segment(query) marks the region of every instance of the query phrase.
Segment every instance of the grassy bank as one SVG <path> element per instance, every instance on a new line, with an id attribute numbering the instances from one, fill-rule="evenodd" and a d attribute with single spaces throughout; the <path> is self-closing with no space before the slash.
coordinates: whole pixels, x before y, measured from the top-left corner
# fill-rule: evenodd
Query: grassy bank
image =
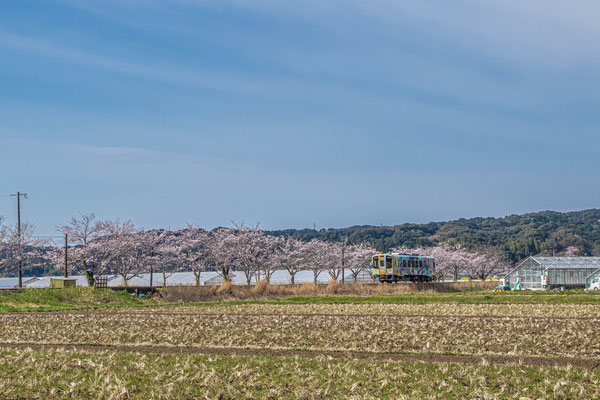
<path id="1" fill-rule="evenodd" d="M 466 283 L 454 286 L 443 284 L 403 285 L 360 284 L 300 285 L 293 287 L 286 285 L 259 285 L 251 287 L 230 285 L 193 287 L 188 286 L 172 287 L 162 289 L 160 298 L 141 300 L 133 297 L 125 291 L 117 291 L 110 289 L 94 289 L 83 287 L 59 289 L 32 289 L 0 291 L 0 312 L 35 311 L 98 307 L 159 305 L 166 306 L 187 304 L 204 306 L 250 304 L 412 304 L 454 303 L 459 304 L 600 304 L 600 294 L 578 290 L 570 290 L 562 292 L 546 291 L 548 292 L 523 291 L 496 293 L 482 285 L 472 286 Z M 386 293 L 396 291 L 401 293 Z"/>
<path id="2" fill-rule="evenodd" d="M 0 291 L 0 311 L 37 311 L 91 307 L 122 306 L 133 306 L 143 304 L 143 302 L 124 291 L 116 291 L 108 289 L 96 289 L 84 287 L 78 287 L 74 288 L 54 289 L 34 289 L 12 290 L 4 290 Z"/>

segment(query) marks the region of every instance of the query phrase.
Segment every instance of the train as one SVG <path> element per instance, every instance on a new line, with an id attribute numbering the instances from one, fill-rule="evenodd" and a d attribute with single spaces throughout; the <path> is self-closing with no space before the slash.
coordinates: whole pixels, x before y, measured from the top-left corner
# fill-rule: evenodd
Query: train
<path id="1" fill-rule="evenodd" d="M 373 278 L 382 282 L 429 282 L 434 280 L 436 263 L 434 257 L 423 256 L 415 254 L 395 253 L 382 253 L 372 256 L 371 267 Z"/>

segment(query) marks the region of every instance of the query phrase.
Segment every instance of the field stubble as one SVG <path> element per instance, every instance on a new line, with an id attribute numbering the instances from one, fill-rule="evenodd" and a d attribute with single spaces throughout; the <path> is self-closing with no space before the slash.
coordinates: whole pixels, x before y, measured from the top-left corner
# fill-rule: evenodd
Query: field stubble
<path id="1" fill-rule="evenodd" d="M 600 396 L 600 372 L 568 367 L 529 367 L 517 365 L 463 364 L 452 363 L 442 364 L 355 359 L 345 360 L 318 356 L 314 358 L 257 356 L 249 357 L 214 355 L 120 353 L 116 352 L 84 353 L 55 350 L 25 350 L 0 350 L 0 391 L 5 399 L 37 398 L 104 399 L 146 398 L 169 399 L 278 399 L 282 398 L 301 399 L 379 399 L 383 398 L 408 399 L 469 398 L 477 399 L 596 398 Z"/>
<path id="2" fill-rule="evenodd" d="M 419 304 L 391 304 L 213 303 L 201 305 L 167 305 L 29 313 L 0 313 L 0 392 L 4 398 L 95 398 L 106 399 L 135 398 L 286 398 L 309 399 L 339 398 L 360 399 L 389 398 L 407 399 L 420 398 L 596 398 L 600 397 L 600 342 L 598 332 L 600 311 L 595 304 L 474 304 L 446 302 L 436 293 L 434 300 Z M 536 301 L 543 297 L 533 294 Z"/>
<path id="3" fill-rule="evenodd" d="M 446 304 L 442 305 L 402 305 L 374 307 L 351 307 L 356 314 L 351 314 L 349 305 L 249 305 L 231 305 L 227 313 L 220 307 L 193 307 L 146 309 L 93 310 L 29 314 L 0 314 L 0 342 L 15 343 L 137 345 L 329 350 L 338 351 L 449 353 L 485 355 L 557 356 L 592 358 L 600 357 L 600 343 L 598 332 L 600 317 L 589 305 L 548 305 L 554 312 L 530 305 L 527 309 L 520 305 L 507 306 Z M 533 316 L 522 313 L 539 314 Z M 587 317 L 579 317 L 583 312 Z"/>

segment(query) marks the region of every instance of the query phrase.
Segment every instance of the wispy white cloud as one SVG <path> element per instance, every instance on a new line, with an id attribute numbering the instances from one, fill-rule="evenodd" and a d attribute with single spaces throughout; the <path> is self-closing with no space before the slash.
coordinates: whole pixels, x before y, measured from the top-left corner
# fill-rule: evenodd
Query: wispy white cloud
<path id="1" fill-rule="evenodd" d="M 512 0 L 460 0 L 449 2 L 442 2 L 435 0 L 359 0 L 329 1 L 307 0 L 302 2 L 267 0 L 171 0 L 166 2 L 137 2 L 138 6 L 173 5 L 214 9 L 240 9 L 268 15 L 305 20 L 329 30 L 345 32 L 352 28 L 359 31 L 367 25 L 370 30 L 382 32 L 391 37 L 396 36 L 400 25 L 412 25 L 418 29 L 423 29 L 431 36 L 500 60 L 531 64 L 536 67 L 548 67 L 561 68 L 578 66 L 582 63 L 600 61 L 600 25 L 597 20 L 600 13 L 600 2 L 593 0 L 578 0 L 572 1 L 554 0 L 534 1 Z"/>
<path id="2" fill-rule="evenodd" d="M 82 152 L 98 156 L 134 157 L 141 156 L 157 156 L 161 154 L 160 152 L 142 147 L 120 146 L 107 146 L 83 144 L 76 144 L 73 143 L 66 145 L 74 151 L 78 152 Z"/>
<path id="3" fill-rule="evenodd" d="M 191 69 L 174 65 L 161 65 L 154 62 L 150 64 L 146 63 L 123 60 L 118 58 L 99 55 L 88 51 L 66 47 L 52 41 L 28 36 L 4 32 L 0 32 L 0 45 L 14 48 L 86 66 L 108 70 L 136 77 L 189 87 L 256 93 L 266 91 L 258 84 L 251 86 L 248 81 L 242 81 L 230 74 L 219 73 L 214 70 Z"/>

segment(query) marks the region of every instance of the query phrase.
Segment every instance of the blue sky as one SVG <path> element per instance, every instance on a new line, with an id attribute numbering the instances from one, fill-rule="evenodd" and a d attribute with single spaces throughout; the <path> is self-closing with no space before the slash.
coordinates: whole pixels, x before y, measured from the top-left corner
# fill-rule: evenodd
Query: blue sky
<path id="1" fill-rule="evenodd" d="M 139 227 L 179 227 L 189 222 L 208 228 L 229 225 L 231 220 L 261 223 L 264 228 L 339 227 L 360 224 L 390 225 L 478 216 L 496 216 L 548 209 L 563 211 L 598 207 L 600 196 L 598 181 L 600 142 L 600 2 L 592 1 L 457 0 L 452 2 L 384 0 L 355 1 L 189 0 L 19 1 L 4 3 L 0 15 L 0 157 L 0 195 L 22 191 L 31 195 L 24 203 L 25 219 L 37 224 L 40 234 L 53 234 L 53 226 L 80 212 L 95 212 L 102 218 L 131 218 Z M 0 213 L 14 221 L 14 199 L 0 197 Z"/>

